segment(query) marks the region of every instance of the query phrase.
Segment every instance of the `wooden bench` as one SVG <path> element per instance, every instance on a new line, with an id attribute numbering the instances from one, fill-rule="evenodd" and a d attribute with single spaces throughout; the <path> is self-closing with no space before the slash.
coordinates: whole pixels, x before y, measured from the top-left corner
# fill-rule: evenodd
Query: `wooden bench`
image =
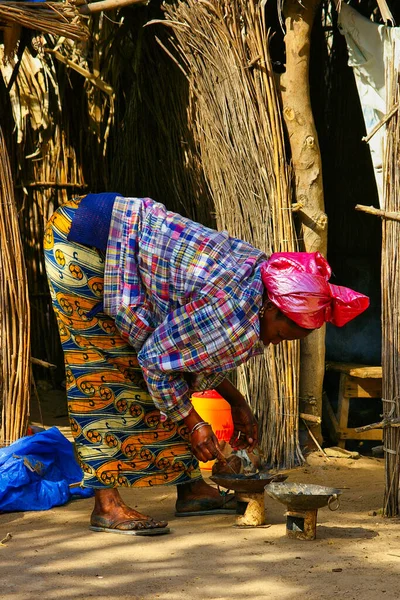
<path id="1" fill-rule="evenodd" d="M 349 428 L 348 423 L 351 398 L 374 398 L 381 399 L 382 395 L 382 366 L 368 366 L 350 363 L 326 362 L 326 371 L 334 371 L 340 373 L 338 401 L 338 406 L 336 415 L 325 393 L 324 395 L 324 406 L 328 420 L 327 425 L 331 435 L 335 440 L 339 447 L 345 448 L 345 443 L 347 439 L 356 440 L 371 440 L 382 441 L 382 429 L 376 429 L 363 432 L 356 432 L 354 428 Z"/>

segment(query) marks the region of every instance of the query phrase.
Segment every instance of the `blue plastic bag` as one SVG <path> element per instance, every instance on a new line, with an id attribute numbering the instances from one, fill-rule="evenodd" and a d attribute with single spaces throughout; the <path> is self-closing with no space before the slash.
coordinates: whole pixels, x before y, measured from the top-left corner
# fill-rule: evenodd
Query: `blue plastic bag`
<path id="1" fill-rule="evenodd" d="M 83 497 L 89 497 L 93 495 L 93 489 L 77 487 L 69 488 L 70 484 L 79 483 L 82 479 L 83 473 L 75 458 L 72 444 L 56 427 L 22 438 L 5 448 L 0 449 L 0 512 L 46 510 L 52 507 L 64 504 L 76 496 Z"/>

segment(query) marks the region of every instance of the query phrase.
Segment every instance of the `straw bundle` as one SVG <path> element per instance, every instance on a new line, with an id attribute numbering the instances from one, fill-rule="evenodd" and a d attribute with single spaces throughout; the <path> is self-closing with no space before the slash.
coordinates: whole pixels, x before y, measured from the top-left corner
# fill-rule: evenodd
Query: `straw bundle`
<path id="1" fill-rule="evenodd" d="M 246 240 L 269 254 L 275 251 L 291 251 L 297 248 L 291 212 L 291 194 L 283 141 L 282 124 L 268 49 L 268 38 L 260 3 L 254 0 L 189 0 L 166 7 L 167 23 L 173 30 L 177 40 L 170 39 L 180 57 L 179 62 L 187 76 L 194 107 L 192 128 L 196 131 L 205 177 L 214 201 L 218 227 L 228 230 L 230 234 Z M 302 458 L 298 443 L 298 388 L 299 346 L 297 342 L 285 342 L 269 351 L 267 355 L 239 369 L 238 382 L 258 416 L 262 433 L 262 449 L 269 463 L 289 467 Z"/>
<path id="2" fill-rule="evenodd" d="M 11 89 L 10 99 L 16 142 L 14 160 L 18 166 L 16 170 L 16 197 L 19 210 L 19 221 L 28 276 L 31 308 L 34 315 L 31 326 L 32 356 L 59 364 L 59 377 L 63 378 L 63 358 L 49 295 L 43 259 L 42 243 L 44 227 L 55 208 L 69 199 L 72 194 L 82 194 L 86 189 L 82 166 L 84 149 L 79 128 L 75 126 L 75 120 L 82 125 L 84 121 L 79 111 L 82 98 L 76 97 L 77 106 L 71 105 L 71 99 L 66 97 L 66 89 L 57 84 L 64 74 L 57 71 L 58 63 L 49 54 L 33 56 L 27 48 L 22 57 L 17 79 Z M 0 64 L 4 81 L 8 82 L 14 67 L 12 60 L 5 65 L 0 57 Z M 70 119 L 66 107 L 74 114 L 74 119 Z M 48 375 L 41 374 L 42 379 Z"/>
<path id="3" fill-rule="evenodd" d="M 28 297 L 28 288 L 16 207 L 14 199 L 13 185 L 7 150 L 4 141 L 2 130 L 0 130 L 0 285 L 0 339 L 1 387 L 3 401 L 0 440 L 1 447 L 10 444 L 25 434 L 29 405 L 30 383 L 30 309 Z"/>
<path id="4" fill-rule="evenodd" d="M 47 33 L 65 37 L 76 40 L 84 39 L 88 37 L 88 31 L 76 7 L 67 1 L 59 2 L 12 2 L 0 0 L 0 23 L 11 24 L 17 24 L 29 29 L 37 30 L 43 33 Z"/>
<path id="5" fill-rule="evenodd" d="M 170 31 L 162 23 L 144 27 L 152 19 L 163 15 L 158 7 L 150 3 L 148 7 L 136 8 L 131 14 L 131 20 L 127 14 L 119 36 L 114 41 L 110 76 L 120 75 L 114 85 L 116 96 L 115 122 L 121 124 L 111 131 L 111 145 L 109 154 L 111 167 L 111 188 L 129 195 L 149 196 L 165 204 L 168 208 L 209 226 L 215 226 L 215 218 L 211 213 L 213 206 L 205 181 L 193 129 L 189 127 L 191 107 L 188 101 L 188 83 L 181 71 L 157 42 L 165 43 Z"/>
<path id="6" fill-rule="evenodd" d="M 391 421 L 400 418 L 400 358 L 399 354 L 400 344 L 400 268 L 399 264 L 400 252 L 400 222 L 392 219 L 383 219 L 382 244 L 382 331 L 383 417 L 387 424 L 383 431 L 383 439 L 385 454 L 385 480 L 384 515 L 392 517 L 399 515 L 400 439 L 400 427 Z M 384 211 L 400 214 L 400 117 L 397 109 L 387 128 L 387 143 L 386 150 Z M 387 105 L 387 114 L 400 101 L 399 79 L 398 61 L 393 61 L 388 70 L 386 86 L 388 96 Z"/>

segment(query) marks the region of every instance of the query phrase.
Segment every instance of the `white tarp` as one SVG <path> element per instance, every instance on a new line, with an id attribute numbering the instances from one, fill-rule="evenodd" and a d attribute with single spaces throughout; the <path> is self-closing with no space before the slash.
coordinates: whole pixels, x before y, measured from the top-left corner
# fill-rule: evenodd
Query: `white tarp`
<path id="1" fill-rule="evenodd" d="M 386 95 L 385 77 L 386 63 L 394 58 L 398 61 L 398 49 L 393 58 L 394 46 L 400 48 L 400 28 L 376 24 L 361 15 L 355 9 L 342 2 L 338 22 L 340 30 L 346 39 L 349 57 L 348 63 L 353 69 L 364 118 L 367 135 L 379 123 L 390 109 Z M 384 187 L 383 183 L 385 142 L 385 127 L 383 126 L 374 134 L 369 143 L 378 191 L 380 206 L 383 207 L 384 201 Z"/>

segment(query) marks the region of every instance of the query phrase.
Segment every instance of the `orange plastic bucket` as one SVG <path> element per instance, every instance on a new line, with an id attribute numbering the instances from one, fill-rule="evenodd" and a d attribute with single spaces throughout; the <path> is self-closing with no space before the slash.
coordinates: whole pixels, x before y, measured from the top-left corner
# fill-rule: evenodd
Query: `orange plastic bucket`
<path id="1" fill-rule="evenodd" d="M 215 390 L 210 390 L 203 392 L 196 392 L 192 395 L 191 400 L 196 412 L 200 415 L 202 419 L 210 424 L 218 440 L 229 442 L 234 429 L 231 412 L 231 408 L 228 402 Z M 200 462 L 200 468 L 204 470 L 211 470 L 215 461 L 209 461 L 206 463 Z"/>

